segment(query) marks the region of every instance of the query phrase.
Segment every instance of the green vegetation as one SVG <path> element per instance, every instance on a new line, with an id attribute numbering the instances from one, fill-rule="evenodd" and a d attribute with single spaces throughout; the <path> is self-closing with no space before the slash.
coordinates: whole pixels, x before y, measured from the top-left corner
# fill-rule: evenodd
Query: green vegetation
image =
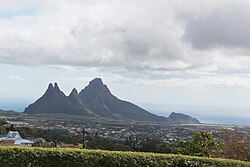
<path id="1" fill-rule="evenodd" d="M 7 124 L 7 121 L 4 119 L 0 119 L 0 126 L 3 125 Z"/>
<path id="2" fill-rule="evenodd" d="M 247 133 L 242 134 L 236 131 L 224 130 L 223 135 L 223 139 L 220 144 L 217 150 L 214 155 L 214 156 L 219 157 L 233 159 L 241 160 L 246 161 L 250 161 L 250 131 Z"/>
<path id="3" fill-rule="evenodd" d="M 179 143 L 177 149 L 176 147 L 176 152 L 182 154 L 188 155 L 203 156 L 211 156 L 214 151 L 216 151 L 216 150 L 219 145 L 213 137 L 211 133 L 206 131 L 202 131 L 198 132 L 194 132 L 193 136 L 194 136 L 193 140 L 189 141 L 183 141 Z"/>
<path id="4" fill-rule="evenodd" d="M 129 136 L 125 141 L 119 140 L 115 140 L 103 138 L 98 136 L 98 134 L 92 136 L 88 134 L 86 137 L 86 149 L 97 149 L 115 151 L 124 151 L 145 152 L 149 152 L 171 154 L 178 154 L 195 156 L 216 157 L 246 161 L 250 161 L 250 133 L 241 133 L 234 131 L 228 130 L 224 130 L 222 139 L 217 142 L 210 132 L 206 131 L 202 131 L 194 132 L 192 140 L 178 141 L 173 144 L 166 143 L 160 140 L 160 138 L 154 135 L 148 133 L 144 133 L 136 136 Z M 81 147 L 82 141 L 82 134 L 70 134 L 68 130 L 58 129 L 43 129 L 24 127 L 17 127 L 16 130 L 20 133 L 22 137 L 35 138 L 40 139 L 35 141 L 34 146 L 39 147 L 43 147 L 47 148 L 51 147 L 60 146 L 60 144 L 72 144 L 76 147 Z M 8 131 L 15 127 L 5 127 L 0 126 L 0 135 L 2 136 L 8 133 Z"/>
<path id="5" fill-rule="evenodd" d="M 114 151 L 116 152 L 108 151 L 93 150 L 71 149 L 62 149 L 40 148 L 9 147 L 0 147 L 0 158 L 1 166 L 8 167 L 16 166 L 21 167 L 44 167 L 48 166 L 59 167 L 112 167 L 146 167 L 144 166 L 151 167 L 204 167 L 208 166 L 221 167 L 250 167 L 250 163 L 241 161 L 212 158 L 189 156 L 180 155 L 164 154 L 142 153 L 122 152 Z"/>

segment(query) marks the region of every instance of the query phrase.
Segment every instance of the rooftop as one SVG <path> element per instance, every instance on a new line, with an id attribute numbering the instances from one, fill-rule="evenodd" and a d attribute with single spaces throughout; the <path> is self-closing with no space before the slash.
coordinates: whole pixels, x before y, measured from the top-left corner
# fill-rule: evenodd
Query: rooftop
<path id="1" fill-rule="evenodd" d="M 33 144 L 33 141 L 31 141 L 21 138 L 20 134 L 16 131 L 9 131 L 7 135 L 5 137 L 1 137 L 0 140 L 0 142 L 4 142 L 4 143 L 13 141 L 16 143 L 13 143 L 17 145 L 24 144 Z"/>

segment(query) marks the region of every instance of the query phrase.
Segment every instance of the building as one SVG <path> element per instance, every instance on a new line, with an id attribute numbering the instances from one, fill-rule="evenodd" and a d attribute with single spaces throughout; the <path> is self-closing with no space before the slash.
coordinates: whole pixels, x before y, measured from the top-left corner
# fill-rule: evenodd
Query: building
<path id="1" fill-rule="evenodd" d="M 0 138 L 0 145 L 3 146 L 27 146 L 31 147 L 33 143 L 33 141 L 31 141 L 21 138 L 20 134 L 16 131 L 9 131 L 7 135 L 4 137 Z"/>
<path id="2" fill-rule="evenodd" d="M 75 148 L 77 147 L 73 144 L 62 144 L 58 146 L 61 148 Z"/>

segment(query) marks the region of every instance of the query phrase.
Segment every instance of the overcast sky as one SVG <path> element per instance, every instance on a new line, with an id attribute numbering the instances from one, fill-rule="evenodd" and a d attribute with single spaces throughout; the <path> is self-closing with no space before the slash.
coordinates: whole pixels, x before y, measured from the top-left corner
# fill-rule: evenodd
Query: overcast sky
<path id="1" fill-rule="evenodd" d="M 39 97 L 47 87 L 49 82 L 57 82 L 67 95 L 74 86 L 79 90 L 85 87 L 92 78 L 101 77 L 115 95 L 123 99 L 131 101 L 149 109 L 170 112 L 168 107 L 172 106 L 171 110 L 177 110 L 181 106 L 189 106 L 191 111 L 193 106 L 199 106 L 200 112 L 209 112 L 214 114 L 250 117 L 250 1 L 246 0 L 131 0 L 62 0 L 58 1 L 44 0 L 0 0 L 0 108 L 15 109 L 14 104 L 29 104 Z M 212 112 L 209 107 L 221 108 L 219 112 Z"/>

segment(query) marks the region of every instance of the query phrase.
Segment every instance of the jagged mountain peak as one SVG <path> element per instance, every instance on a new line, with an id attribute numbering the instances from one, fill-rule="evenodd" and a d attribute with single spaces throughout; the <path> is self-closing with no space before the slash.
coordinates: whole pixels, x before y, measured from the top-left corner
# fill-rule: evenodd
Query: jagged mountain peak
<path id="1" fill-rule="evenodd" d="M 52 83 L 49 83 L 48 89 L 50 89 L 54 88 Z"/>
<path id="2" fill-rule="evenodd" d="M 57 93 L 63 93 L 60 89 L 57 83 L 54 83 L 54 88 Z"/>
<path id="3" fill-rule="evenodd" d="M 80 98 L 78 92 L 75 88 L 73 88 L 69 96 L 68 97 L 70 101 L 75 102 L 80 102 Z"/>
<path id="4" fill-rule="evenodd" d="M 90 81 L 88 86 L 84 88 L 87 89 L 92 89 L 100 91 L 103 91 L 110 92 L 107 86 L 107 85 L 104 84 L 101 78 L 97 78 L 93 79 L 92 81 Z"/>
<path id="5" fill-rule="evenodd" d="M 84 101 L 92 101 L 98 97 L 100 98 L 100 96 L 113 96 L 107 86 L 107 85 L 104 84 L 101 78 L 96 78 L 89 82 L 89 83 L 85 88 L 81 90 L 79 94 L 80 98 Z"/>
<path id="6" fill-rule="evenodd" d="M 74 95 L 77 94 L 78 94 L 78 92 L 76 88 L 73 88 L 70 94 L 73 94 L 71 95 L 75 94 Z"/>
<path id="7" fill-rule="evenodd" d="M 47 90 L 46 91 L 41 97 L 32 104 L 27 107 L 24 112 L 29 113 L 56 113 L 58 112 L 65 113 L 68 111 L 72 110 L 72 108 L 69 103 L 69 101 L 65 95 L 60 89 L 57 83 L 54 84 L 50 83 Z"/>
<path id="8" fill-rule="evenodd" d="M 49 85 L 47 91 L 48 92 L 54 92 L 59 93 L 63 93 L 60 89 L 57 83 L 54 83 L 54 87 L 52 83 L 49 83 Z"/>
<path id="9" fill-rule="evenodd" d="M 49 83 L 48 87 L 46 91 L 43 96 L 49 95 L 47 96 L 49 96 L 53 94 L 56 94 L 54 87 L 52 83 Z"/>
<path id="10" fill-rule="evenodd" d="M 92 80 L 89 82 L 89 85 L 97 85 L 101 86 L 104 85 L 102 79 L 100 78 L 96 78 Z"/>
<path id="11" fill-rule="evenodd" d="M 55 81 L 54 86 L 55 88 L 59 86 L 58 85 Z"/>

